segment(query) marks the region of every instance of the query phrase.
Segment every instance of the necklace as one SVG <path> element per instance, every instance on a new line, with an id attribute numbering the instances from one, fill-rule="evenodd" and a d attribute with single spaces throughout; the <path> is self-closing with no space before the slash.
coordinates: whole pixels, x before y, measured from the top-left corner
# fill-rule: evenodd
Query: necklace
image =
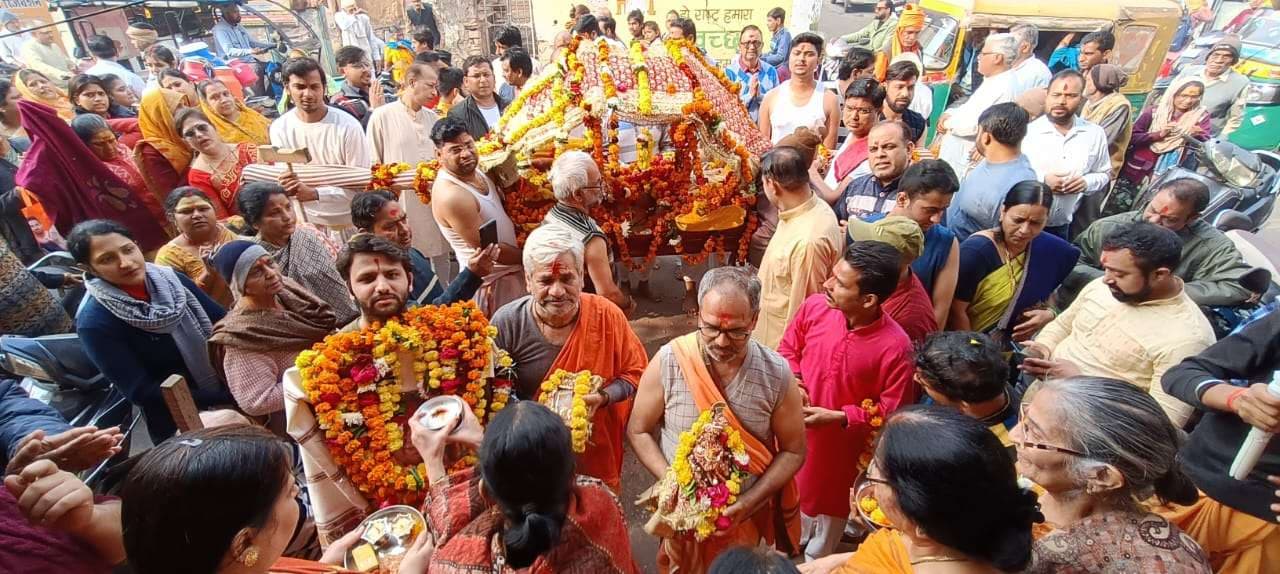
<path id="1" fill-rule="evenodd" d="M 942 555 L 934 555 L 930 556 L 925 556 L 910 560 L 911 565 L 915 565 L 927 563 L 963 562 L 968 562 L 969 559 L 961 557 L 954 557 Z"/>

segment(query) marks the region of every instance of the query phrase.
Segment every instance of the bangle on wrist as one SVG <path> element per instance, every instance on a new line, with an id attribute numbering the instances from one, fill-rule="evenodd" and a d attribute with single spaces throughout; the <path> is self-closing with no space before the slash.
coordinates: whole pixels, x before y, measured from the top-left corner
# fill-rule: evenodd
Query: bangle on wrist
<path id="1" fill-rule="evenodd" d="M 1234 403 L 1241 395 L 1245 394 L 1249 390 L 1246 388 L 1240 388 L 1233 390 L 1226 400 L 1226 407 L 1229 412 L 1235 413 L 1236 411 Z"/>

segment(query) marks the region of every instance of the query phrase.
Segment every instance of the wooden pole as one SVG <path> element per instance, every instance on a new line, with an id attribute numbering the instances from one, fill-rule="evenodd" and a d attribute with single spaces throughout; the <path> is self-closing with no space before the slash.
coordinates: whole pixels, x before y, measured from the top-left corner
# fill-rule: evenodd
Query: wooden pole
<path id="1" fill-rule="evenodd" d="M 202 429 L 203 425 L 200 418 L 198 409 L 192 397 L 187 383 L 181 375 L 171 375 L 161 385 L 162 396 L 179 432 L 189 432 Z"/>

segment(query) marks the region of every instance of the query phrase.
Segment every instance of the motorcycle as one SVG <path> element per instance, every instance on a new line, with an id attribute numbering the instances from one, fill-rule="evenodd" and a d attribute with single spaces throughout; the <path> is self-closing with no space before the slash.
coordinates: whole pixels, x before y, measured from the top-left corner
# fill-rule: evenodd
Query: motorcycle
<path id="1" fill-rule="evenodd" d="M 84 473 L 84 481 L 92 487 L 98 486 L 104 479 L 109 468 L 127 458 L 134 429 L 143 418 L 135 415 L 132 403 L 110 383 L 87 356 L 76 333 L 33 337 L 0 334 L 0 372 L 21 380 L 20 385 L 29 396 L 52 407 L 72 426 L 119 427 L 124 435 L 121 453 Z M 76 271 L 74 267 L 64 267 L 58 263 L 64 259 L 70 261 L 70 255 L 64 252 L 55 252 L 42 258 L 28 267 L 29 271 Z M 64 307 L 73 318 L 84 296 L 83 285 L 69 288 L 56 288 Z"/>
<path id="2" fill-rule="evenodd" d="M 1272 213 L 1276 196 L 1280 189 L 1280 155 L 1263 151 L 1250 151 L 1226 140 L 1213 139 L 1203 142 L 1188 137 L 1183 162 L 1166 170 L 1147 184 L 1137 197 L 1132 209 L 1144 209 L 1164 183 L 1175 179 L 1190 178 L 1203 182 L 1210 190 L 1210 203 L 1201 217 L 1218 227 L 1220 218 L 1230 210 L 1248 219 L 1248 225 L 1237 221 L 1236 225 L 1246 225 L 1242 229 L 1256 231 L 1266 224 Z"/>

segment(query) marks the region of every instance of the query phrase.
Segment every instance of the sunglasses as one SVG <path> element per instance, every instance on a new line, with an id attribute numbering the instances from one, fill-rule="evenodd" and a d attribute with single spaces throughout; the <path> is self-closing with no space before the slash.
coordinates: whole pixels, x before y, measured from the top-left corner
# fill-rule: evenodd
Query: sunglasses
<path id="1" fill-rule="evenodd" d="M 180 134 L 185 138 L 194 138 L 197 134 L 206 133 L 212 130 L 212 126 L 205 123 L 200 123 L 192 126 Z"/>

